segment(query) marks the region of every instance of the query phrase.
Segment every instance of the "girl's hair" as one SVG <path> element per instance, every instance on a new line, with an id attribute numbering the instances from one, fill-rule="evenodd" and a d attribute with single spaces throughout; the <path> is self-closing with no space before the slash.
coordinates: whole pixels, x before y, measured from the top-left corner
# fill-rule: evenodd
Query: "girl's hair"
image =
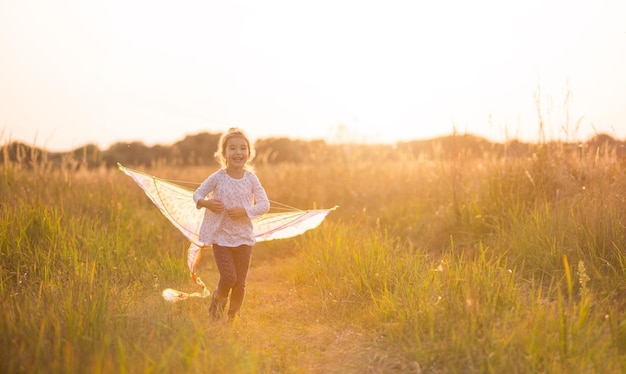
<path id="1" fill-rule="evenodd" d="M 248 155 L 245 166 L 245 170 L 253 171 L 253 167 L 250 163 L 253 159 L 255 155 L 255 151 L 252 146 L 247 136 L 244 131 L 238 128 L 233 127 L 226 132 L 222 134 L 218 143 L 218 148 L 214 155 L 215 158 L 222 167 L 227 167 L 226 151 L 226 147 L 229 140 L 233 138 L 238 137 L 242 138 L 246 142 L 248 149 Z"/>

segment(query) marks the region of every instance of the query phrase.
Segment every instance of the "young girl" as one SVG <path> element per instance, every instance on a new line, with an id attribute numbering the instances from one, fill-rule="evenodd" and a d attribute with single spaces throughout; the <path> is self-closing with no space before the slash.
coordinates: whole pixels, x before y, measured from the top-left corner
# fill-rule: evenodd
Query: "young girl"
<path id="1" fill-rule="evenodd" d="M 267 212 L 270 205 L 265 191 L 250 165 L 254 153 L 248 138 L 241 129 L 231 128 L 221 136 L 215 156 L 222 167 L 207 178 L 193 194 L 193 198 L 198 208 L 206 208 L 203 222 L 201 226 L 199 239 L 208 246 L 212 245 L 214 257 L 220 276 L 217 288 L 212 296 L 209 313 L 215 320 L 222 316 L 227 303 L 229 304 L 228 314 L 229 320 L 233 320 L 239 313 L 244 299 L 246 280 L 250 262 L 252 246 L 256 243 L 251 220 Z"/>

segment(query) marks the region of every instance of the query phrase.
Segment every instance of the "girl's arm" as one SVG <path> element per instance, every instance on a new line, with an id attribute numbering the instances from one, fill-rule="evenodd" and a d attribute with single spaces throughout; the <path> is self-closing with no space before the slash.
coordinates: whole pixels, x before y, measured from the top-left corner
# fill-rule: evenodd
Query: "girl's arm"
<path id="1" fill-rule="evenodd" d="M 220 200 L 216 199 L 200 199 L 202 200 L 198 200 L 196 204 L 197 208 L 199 208 L 203 207 L 208 209 L 215 213 L 219 213 L 224 209 L 224 205 L 223 204 Z"/>
<path id="2" fill-rule="evenodd" d="M 252 219 L 262 215 L 268 211 L 269 211 L 270 205 L 267 195 L 259 180 L 257 176 L 251 173 L 252 179 L 253 194 L 255 199 L 255 204 L 251 206 L 246 207 L 246 213 L 249 218 Z"/>
<path id="3" fill-rule="evenodd" d="M 193 199 L 196 204 L 196 208 L 206 208 L 211 210 L 218 209 L 223 209 L 222 203 L 218 200 L 206 199 L 211 193 L 215 188 L 217 184 L 217 180 L 216 173 L 214 173 L 205 180 L 195 191 L 193 195 Z M 217 201 L 219 204 L 212 203 Z"/>

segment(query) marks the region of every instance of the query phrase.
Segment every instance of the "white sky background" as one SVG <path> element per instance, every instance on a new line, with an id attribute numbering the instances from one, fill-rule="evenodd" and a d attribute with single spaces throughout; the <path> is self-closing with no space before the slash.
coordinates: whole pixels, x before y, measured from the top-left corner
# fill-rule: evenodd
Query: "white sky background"
<path id="1" fill-rule="evenodd" d="M 554 0 L 508 1 L 482 0 L 468 1 L 246 1 L 158 1 L 0 0 L 0 130 L 4 140 L 18 140 L 55 150 L 67 150 L 92 142 L 105 149 L 114 142 L 139 140 L 147 144 L 170 144 L 198 131 L 221 132 L 232 126 L 242 127 L 254 138 L 284 136 L 293 138 L 360 141 L 391 142 L 449 135 L 455 127 L 459 133 L 470 133 L 498 141 L 515 138 L 536 142 L 538 133 L 537 96 L 540 100 L 548 138 L 583 139 L 601 132 L 622 139 L 626 137 L 626 1 L 574 1 Z"/>

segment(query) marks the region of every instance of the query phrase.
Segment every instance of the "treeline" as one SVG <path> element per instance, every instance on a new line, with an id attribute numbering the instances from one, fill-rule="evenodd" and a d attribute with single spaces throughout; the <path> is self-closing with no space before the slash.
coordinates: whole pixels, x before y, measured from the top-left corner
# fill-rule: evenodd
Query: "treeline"
<path id="1" fill-rule="evenodd" d="M 495 143 L 482 138 L 468 134 L 448 136 L 425 140 L 417 140 L 402 142 L 393 145 L 371 144 L 329 144 L 322 140 L 313 140 L 309 141 L 285 138 L 270 138 L 258 140 L 255 144 L 256 153 L 255 164 L 282 163 L 320 163 L 361 161 L 366 162 L 413 159 L 432 160 L 505 157 L 529 157 L 546 147 L 557 148 L 563 152 L 583 155 L 611 153 L 620 158 L 626 158 L 626 142 L 618 140 L 606 134 L 599 134 L 585 142 L 575 143 L 554 142 L 548 143 L 526 143 L 515 140 L 504 143 Z M 67 152 L 48 152 L 44 149 L 29 146 L 19 142 L 11 142 L 2 146 L 0 154 L 0 160 L 3 164 L 12 163 L 23 165 L 35 165 L 39 164 L 78 169 L 86 168 L 115 167 L 118 162 L 131 167 L 147 168 L 161 166 L 190 166 L 217 165 L 214 158 L 220 134 L 202 133 L 188 136 L 170 145 L 160 145 L 148 146 L 140 142 L 119 142 L 104 150 L 99 149 L 96 145 L 88 144 Z"/>

